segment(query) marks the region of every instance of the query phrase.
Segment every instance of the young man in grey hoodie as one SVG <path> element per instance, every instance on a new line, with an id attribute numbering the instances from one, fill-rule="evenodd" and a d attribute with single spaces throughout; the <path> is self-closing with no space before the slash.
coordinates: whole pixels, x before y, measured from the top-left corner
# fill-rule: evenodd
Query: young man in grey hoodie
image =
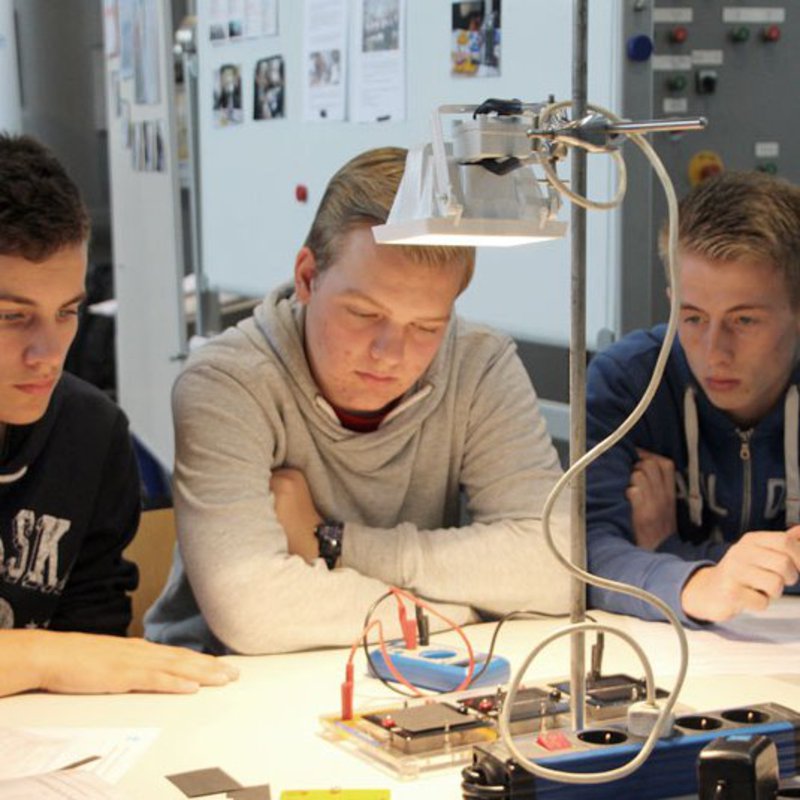
<path id="1" fill-rule="evenodd" d="M 175 497 L 180 548 L 166 589 L 145 620 L 148 638 L 214 652 L 269 653 L 351 643 L 360 632 L 368 608 L 393 584 L 429 599 L 460 624 L 522 608 L 566 612 L 570 583 L 544 544 L 539 519 L 544 498 L 561 471 L 526 372 L 510 338 L 456 318 L 453 303 L 470 281 L 476 256 L 471 248 L 377 246 L 370 228 L 385 222 L 404 169 L 406 150 L 383 147 L 352 159 L 332 178 L 295 264 L 294 282 L 271 293 L 249 318 L 195 352 L 176 384 L 173 397 L 176 432 Z M 467 522 L 462 523 L 462 494 Z"/>

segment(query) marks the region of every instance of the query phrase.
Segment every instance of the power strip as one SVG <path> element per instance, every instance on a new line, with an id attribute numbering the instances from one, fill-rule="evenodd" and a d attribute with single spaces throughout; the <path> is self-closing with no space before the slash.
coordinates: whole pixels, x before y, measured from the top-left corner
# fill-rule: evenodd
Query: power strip
<path id="1" fill-rule="evenodd" d="M 473 764 L 462 771 L 464 799 L 491 798 L 498 800 L 548 800 L 559 798 L 574 800 L 618 800 L 622 797 L 649 800 L 697 794 L 696 760 L 701 749 L 722 735 L 764 735 L 773 740 L 777 746 L 781 777 L 785 779 L 797 773 L 800 754 L 800 714 L 779 704 L 769 703 L 702 714 L 689 714 L 677 717 L 674 735 L 659 741 L 645 764 L 629 776 L 613 782 L 581 785 L 558 782 L 538 778 L 515 762 L 502 742 L 473 745 Z M 549 768 L 570 772 L 602 772 L 629 762 L 640 750 L 644 740 L 627 733 L 622 722 L 576 733 L 568 729 L 547 729 L 536 735 L 515 737 L 515 743 L 527 758 Z"/>

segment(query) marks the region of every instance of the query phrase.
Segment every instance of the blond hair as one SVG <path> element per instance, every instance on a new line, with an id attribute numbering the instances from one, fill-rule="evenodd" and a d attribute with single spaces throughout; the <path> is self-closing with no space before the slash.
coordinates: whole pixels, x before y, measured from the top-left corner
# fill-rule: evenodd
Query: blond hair
<path id="1" fill-rule="evenodd" d="M 335 173 L 328 184 L 304 244 L 314 253 L 318 272 L 323 272 L 335 261 L 344 235 L 358 226 L 372 226 L 386 222 L 404 171 L 407 150 L 395 147 L 385 147 L 365 151 L 349 161 Z M 414 262 L 435 267 L 456 264 L 462 265 L 464 273 L 461 292 L 467 287 L 473 275 L 475 262 L 475 249 L 461 247 L 393 245 L 378 245 L 389 247 L 401 247 L 405 255 Z"/>
<path id="2" fill-rule="evenodd" d="M 678 246 L 680 251 L 694 254 L 711 261 L 732 262 L 768 263 L 783 274 L 793 308 L 800 305 L 800 189 L 787 181 L 754 171 L 750 172 L 725 172 L 698 185 L 679 204 Z M 666 223 L 662 228 L 659 239 L 659 251 L 662 259 L 666 264 Z"/>

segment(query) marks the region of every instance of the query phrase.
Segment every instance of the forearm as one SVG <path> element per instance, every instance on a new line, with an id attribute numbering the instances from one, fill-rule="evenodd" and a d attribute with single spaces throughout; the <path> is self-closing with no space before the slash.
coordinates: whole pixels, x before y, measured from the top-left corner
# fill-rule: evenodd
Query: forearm
<path id="1" fill-rule="evenodd" d="M 390 588 L 384 582 L 343 567 L 330 571 L 320 559 L 311 566 L 297 556 L 259 556 L 251 554 L 219 568 L 204 570 L 188 566 L 196 598 L 206 621 L 216 637 L 235 653 L 264 654 L 302 650 L 328 646 L 346 646 L 351 644 L 361 632 L 369 607 Z M 394 603 L 385 602 L 374 617 L 383 620 L 385 637 L 392 638 L 400 635 Z M 461 625 L 476 619 L 470 607 L 451 605 L 438 606 L 440 611 Z M 442 628 L 433 618 L 432 628 Z"/>
<path id="2" fill-rule="evenodd" d="M 592 573 L 601 577 L 637 587 L 657 596 L 675 612 L 683 623 L 689 625 L 694 624 L 683 612 L 680 599 L 682 590 L 689 577 L 699 568 L 710 562 L 696 561 L 687 561 L 667 553 L 653 553 L 637 547 L 622 537 L 608 532 L 594 532 L 590 538 L 589 557 L 589 568 Z M 612 612 L 635 616 L 650 620 L 664 620 L 664 615 L 655 606 L 624 593 L 590 586 L 588 594 L 589 605 Z"/>
<path id="3" fill-rule="evenodd" d="M 566 613 L 569 602 L 569 582 L 567 573 L 558 563 L 545 544 L 540 521 L 529 520 L 509 521 L 437 530 L 421 530 L 407 523 L 390 530 L 371 528 L 353 523 L 346 525 L 342 561 L 344 565 L 438 601 L 469 605 L 493 615 L 501 615 L 514 610 L 529 609 L 552 613 Z M 563 518 L 556 518 L 553 524 L 554 537 L 561 552 L 566 548 L 566 525 Z"/>
<path id="4" fill-rule="evenodd" d="M 709 540 L 698 543 L 683 541 L 678 534 L 673 534 L 660 545 L 657 552 L 673 554 L 687 561 L 700 561 L 719 562 L 731 546 L 731 542 L 713 542 Z"/>
<path id="5" fill-rule="evenodd" d="M 0 697 L 41 688 L 42 672 L 42 660 L 46 653 L 46 638 L 52 635 L 45 631 L 33 630 L 0 630 Z"/>

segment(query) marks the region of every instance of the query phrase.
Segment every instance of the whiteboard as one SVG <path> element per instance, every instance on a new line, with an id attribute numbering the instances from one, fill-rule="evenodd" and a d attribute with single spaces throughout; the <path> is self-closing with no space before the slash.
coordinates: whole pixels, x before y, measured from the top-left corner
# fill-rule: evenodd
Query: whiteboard
<path id="1" fill-rule="evenodd" d="M 538 103 L 552 95 L 561 100 L 571 97 L 572 3 L 562 0 L 502 0 L 500 78 L 457 78 L 450 75 L 451 0 L 407 0 L 406 27 L 406 121 L 361 124 L 353 122 L 303 122 L 303 0 L 279 1 L 277 35 L 217 44 L 209 41 L 210 1 L 198 3 L 198 65 L 201 192 L 200 202 L 203 267 L 212 287 L 258 296 L 291 277 L 296 252 L 303 242 L 329 177 L 349 158 L 370 147 L 397 145 L 406 147 L 429 140 L 430 117 L 434 107 L 446 103 L 476 104 L 489 97 L 515 97 Z M 505 330 L 519 338 L 564 345 L 569 341 L 570 248 L 568 239 L 559 242 L 479 251 L 475 280 L 459 301 L 459 313 Z M 587 341 L 592 347 L 601 328 L 617 331 L 619 222 L 616 213 L 588 212 Z M 590 6 L 589 101 L 613 109 L 619 109 L 621 14 L 620 0 L 592 0 Z M 253 121 L 253 72 L 257 60 L 281 54 L 285 62 L 286 118 Z M 244 123 L 215 128 L 213 109 L 214 72 L 225 62 L 241 65 Z M 615 174 L 606 156 L 589 156 L 589 195 L 600 200 L 612 196 Z M 308 187 L 308 203 L 295 200 L 296 185 Z M 358 0 L 347 0 L 352 19 Z M 569 206 L 563 207 L 560 218 L 569 221 Z"/>

